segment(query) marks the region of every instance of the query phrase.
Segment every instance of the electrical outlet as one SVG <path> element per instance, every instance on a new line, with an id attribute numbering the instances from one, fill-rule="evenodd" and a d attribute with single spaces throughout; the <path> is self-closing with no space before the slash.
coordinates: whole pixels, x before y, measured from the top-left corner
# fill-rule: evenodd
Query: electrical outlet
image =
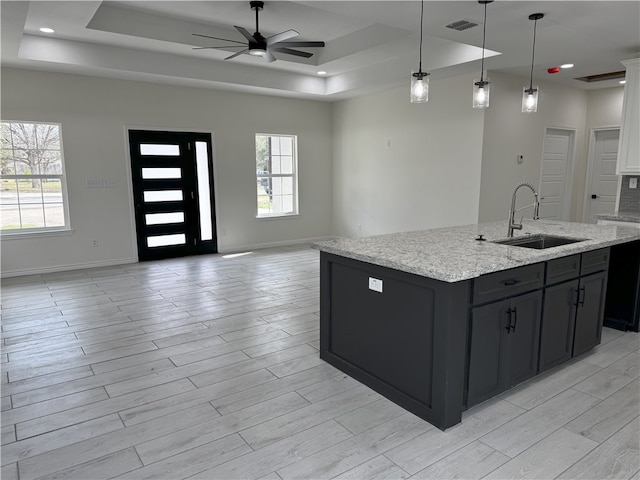
<path id="1" fill-rule="evenodd" d="M 369 277 L 369 289 L 377 292 L 382 293 L 383 289 L 383 282 L 382 280 L 371 277 Z"/>
<path id="2" fill-rule="evenodd" d="M 92 239 L 91 242 L 91 246 L 94 247 L 98 247 L 99 244 L 97 239 Z"/>
<path id="3" fill-rule="evenodd" d="M 638 187 L 638 177 L 633 177 L 629 179 L 629 189 L 637 189 Z"/>

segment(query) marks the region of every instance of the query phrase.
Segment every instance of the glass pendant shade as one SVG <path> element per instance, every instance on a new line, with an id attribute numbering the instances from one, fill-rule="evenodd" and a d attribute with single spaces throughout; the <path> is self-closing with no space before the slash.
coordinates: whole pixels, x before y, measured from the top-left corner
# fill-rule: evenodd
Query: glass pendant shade
<path id="1" fill-rule="evenodd" d="M 538 101 L 538 97 L 539 89 L 536 87 L 528 87 L 523 90 L 522 105 L 522 113 L 532 113 L 537 112 Z"/>
<path id="2" fill-rule="evenodd" d="M 424 103 L 428 102 L 429 86 L 429 74 L 425 72 L 420 71 L 416 72 L 412 72 L 411 75 L 410 102 L 413 103 Z"/>
<path id="3" fill-rule="evenodd" d="M 490 93 L 490 82 L 488 78 L 485 80 L 478 80 L 474 79 L 473 90 L 473 108 L 481 109 L 489 107 Z"/>

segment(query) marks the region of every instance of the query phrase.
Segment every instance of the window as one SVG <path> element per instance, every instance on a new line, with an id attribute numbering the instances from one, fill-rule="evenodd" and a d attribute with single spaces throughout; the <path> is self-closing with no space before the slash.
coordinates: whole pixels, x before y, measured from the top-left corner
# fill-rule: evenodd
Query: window
<path id="1" fill-rule="evenodd" d="M 0 124 L 0 171 L 1 189 L 0 193 L 1 227 L 3 233 L 18 232 L 31 232 L 68 229 L 68 214 L 66 200 L 66 185 L 63 160 L 60 124 L 40 123 L 2 122 Z"/>
<path id="2" fill-rule="evenodd" d="M 297 157 L 296 136 L 280 135 L 256 134 L 256 166 L 257 188 L 257 207 L 258 217 L 267 217 L 293 215 L 298 214 L 297 187 Z"/>

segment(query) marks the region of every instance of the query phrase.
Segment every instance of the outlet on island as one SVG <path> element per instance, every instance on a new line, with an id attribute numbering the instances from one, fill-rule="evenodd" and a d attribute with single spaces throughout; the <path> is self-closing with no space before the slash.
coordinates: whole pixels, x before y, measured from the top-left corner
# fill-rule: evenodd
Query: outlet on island
<path id="1" fill-rule="evenodd" d="M 91 242 L 91 246 L 94 247 L 98 247 L 99 245 L 98 239 L 92 239 Z"/>

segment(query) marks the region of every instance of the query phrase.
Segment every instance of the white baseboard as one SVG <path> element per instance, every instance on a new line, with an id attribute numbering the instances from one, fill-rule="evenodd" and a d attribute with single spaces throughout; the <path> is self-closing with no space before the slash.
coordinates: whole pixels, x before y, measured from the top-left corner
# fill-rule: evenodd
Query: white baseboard
<path id="1" fill-rule="evenodd" d="M 52 273 L 74 270 L 121 265 L 135 263 L 137 263 L 137 259 L 132 257 L 131 258 L 127 258 L 104 261 L 62 265 L 40 268 L 42 267 L 24 269 L 9 271 L 0 271 L 0 278 L 7 278 L 21 276 L 34 275 Z"/>
<path id="2" fill-rule="evenodd" d="M 219 253 L 224 254 L 236 253 L 249 250 L 256 250 L 269 248 L 287 246 L 331 240 L 338 238 L 334 236 L 323 236 L 325 237 L 320 237 L 300 239 L 263 243 L 246 245 L 236 246 L 225 246 L 218 249 Z"/>
<path id="3" fill-rule="evenodd" d="M 43 274 L 74 270 L 121 265 L 135 263 L 137 263 L 137 259 L 132 257 L 120 259 L 96 262 L 90 262 L 75 264 L 62 265 L 40 268 L 32 268 L 8 271 L 0 271 L 0 278 L 6 278 L 22 276 Z M 320 237 L 290 240 L 255 244 L 236 246 L 227 246 L 219 249 L 218 253 L 223 254 L 237 253 L 249 250 L 255 250 L 310 243 L 335 239 L 335 236 Z"/>

